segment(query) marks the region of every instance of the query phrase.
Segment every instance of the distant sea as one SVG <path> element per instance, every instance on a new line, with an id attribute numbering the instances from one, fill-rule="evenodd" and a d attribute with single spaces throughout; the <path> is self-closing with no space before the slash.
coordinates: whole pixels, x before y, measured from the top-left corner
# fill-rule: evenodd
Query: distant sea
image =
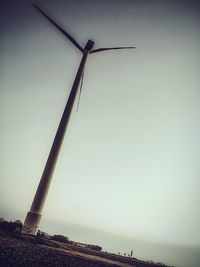
<path id="1" fill-rule="evenodd" d="M 200 267 L 200 246 L 188 246 L 168 244 L 152 242 L 143 240 L 126 237 L 103 231 L 98 230 L 83 226 L 66 223 L 53 222 L 44 218 L 41 223 L 40 229 L 50 234 L 62 234 L 69 237 L 69 239 L 80 242 L 100 245 L 103 249 L 105 251 L 118 254 L 120 252 L 123 256 L 125 252 L 127 256 L 133 249 L 133 256 L 139 259 L 144 260 L 151 260 L 155 262 L 159 262 L 177 267 Z M 23 220 L 21 214 L 14 212 L 4 212 L 0 211 L 0 217 L 3 217 L 8 220 L 20 219 Z"/>

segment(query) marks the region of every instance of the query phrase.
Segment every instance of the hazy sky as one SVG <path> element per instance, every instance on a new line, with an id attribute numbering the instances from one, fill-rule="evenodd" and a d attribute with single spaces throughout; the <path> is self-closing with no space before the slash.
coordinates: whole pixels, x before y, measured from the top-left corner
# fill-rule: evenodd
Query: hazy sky
<path id="1" fill-rule="evenodd" d="M 85 72 L 82 96 L 78 112 L 74 112 L 62 148 L 42 216 L 56 221 L 79 224 L 127 236 L 180 244 L 200 244 L 200 196 L 199 192 L 200 182 L 200 141 L 200 97 L 199 84 L 200 54 L 199 50 L 200 36 L 200 1 L 157 0 L 153 1 L 135 0 L 85 0 L 61 1 L 39 0 L 35 2 L 59 24 L 69 31 L 83 47 L 90 37 L 95 40 L 95 47 L 136 45 L 137 49 L 102 53 L 91 55 L 88 60 Z M 0 138 L 1 157 L 0 164 L 0 208 L 2 212 L 7 209 L 18 211 L 25 215 L 30 208 L 43 168 L 81 57 L 80 52 L 41 15 L 32 6 L 30 1 L 1 1 L 0 30 L 0 121 L 1 125 Z"/>

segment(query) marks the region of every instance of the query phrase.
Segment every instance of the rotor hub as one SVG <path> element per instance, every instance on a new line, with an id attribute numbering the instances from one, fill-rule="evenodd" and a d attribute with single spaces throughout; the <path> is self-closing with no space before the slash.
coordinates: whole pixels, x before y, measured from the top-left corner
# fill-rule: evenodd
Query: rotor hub
<path id="1" fill-rule="evenodd" d="M 90 51 L 92 48 L 94 44 L 95 43 L 91 40 L 88 40 L 88 41 L 84 49 L 88 51 Z"/>

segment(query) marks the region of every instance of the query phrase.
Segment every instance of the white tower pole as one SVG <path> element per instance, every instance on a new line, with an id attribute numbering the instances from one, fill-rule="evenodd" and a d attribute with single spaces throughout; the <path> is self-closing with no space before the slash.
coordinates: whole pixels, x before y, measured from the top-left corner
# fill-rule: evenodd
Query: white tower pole
<path id="1" fill-rule="evenodd" d="M 41 214 L 48 192 L 56 164 L 61 146 L 62 144 L 67 127 L 75 100 L 78 90 L 83 71 L 87 58 L 88 54 L 94 43 L 90 39 L 85 48 L 82 59 L 79 66 L 72 88 L 68 99 L 61 119 L 49 154 L 42 176 L 39 184 L 29 212 L 27 214 L 22 231 L 22 233 L 30 234 L 35 235 L 41 218 Z"/>

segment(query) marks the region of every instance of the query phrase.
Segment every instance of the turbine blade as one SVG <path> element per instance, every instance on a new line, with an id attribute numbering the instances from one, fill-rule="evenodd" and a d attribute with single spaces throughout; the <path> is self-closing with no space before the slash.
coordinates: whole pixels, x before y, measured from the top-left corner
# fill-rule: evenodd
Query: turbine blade
<path id="1" fill-rule="evenodd" d="M 126 49 L 133 49 L 137 47 L 132 46 L 134 47 L 117 47 L 107 48 L 103 48 L 95 49 L 90 51 L 90 54 L 95 53 L 106 51 L 111 50 Z"/>
<path id="2" fill-rule="evenodd" d="M 58 25 L 46 14 L 40 9 L 37 5 L 33 4 L 34 7 L 49 20 L 52 24 L 64 34 L 81 52 L 84 52 L 84 50 L 74 39 L 74 38 L 63 29 Z"/>
<path id="3" fill-rule="evenodd" d="M 80 87 L 78 100 L 77 109 L 76 111 L 78 112 L 79 107 L 80 103 L 80 101 L 82 90 L 83 83 L 84 73 L 84 69 L 81 77 L 81 82 Z"/>

